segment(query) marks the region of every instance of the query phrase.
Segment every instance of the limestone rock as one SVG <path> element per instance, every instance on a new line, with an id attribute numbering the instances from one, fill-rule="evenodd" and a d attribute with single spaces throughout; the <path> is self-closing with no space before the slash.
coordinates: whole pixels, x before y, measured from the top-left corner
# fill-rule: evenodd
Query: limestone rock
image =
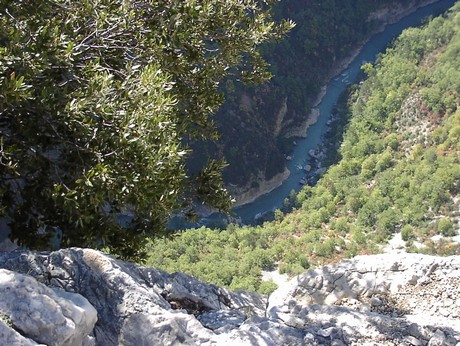
<path id="1" fill-rule="evenodd" d="M 37 282 L 34 278 L 0 268 L 0 310 L 11 322 L 15 329 L 33 340 L 49 345 L 81 345 L 89 341 L 88 335 L 92 332 L 97 319 L 96 310 L 89 304 L 87 300 L 78 294 L 66 292 L 62 290 L 50 288 Z M 35 344 L 30 341 L 11 341 L 7 344 L 13 344 L 17 342 L 21 344 Z"/>
<path id="2" fill-rule="evenodd" d="M 444 258 L 412 254 L 389 254 L 359 257 L 309 271 L 280 286 L 267 300 L 259 294 L 241 291 L 235 292 L 201 282 L 193 277 L 181 273 L 169 274 L 157 269 L 141 267 L 115 259 L 95 250 L 72 248 L 49 253 L 21 251 L 0 254 L 0 267 L 19 286 L 26 281 L 33 291 L 48 285 L 46 297 L 53 297 L 52 301 L 65 301 L 79 308 L 75 310 L 58 309 L 49 304 L 49 311 L 39 313 L 64 321 L 58 326 L 67 326 L 63 316 L 77 324 L 86 319 L 79 311 L 88 310 L 87 301 L 97 310 L 98 319 L 93 331 L 94 339 L 83 339 L 79 345 L 147 345 L 362 345 L 455 345 L 460 339 L 459 305 L 460 297 L 460 255 Z M 33 335 L 26 339 L 0 322 L 0 344 L 17 345 L 34 345 L 38 342 L 52 344 Z M 18 300 L 2 304 L 12 310 L 22 311 L 17 320 L 26 319 L 23 303 Z M 60 335 L 67 335 L 67 328 L 47 332 L 60 340 L 65 340 Z M 12 317 L 14 328 L 18 326 Z"/>
<path id="3" fill-rule="evenodd" d="M 63 289 L 68 292 L 78 293 L 86 298 L 97 311 L 98 321 L 94 329 L 94 333 L 97 345 L 137 345 L 139 340 L 150 340 L 147 344 L 157 345 L 180 344 L 188 345 L 195 344 L 200 345 L 210 341 L 218 335 L 200 323 L 197 317 L 202 316 L 200 320 L 209 321 L 203 324 L 219 329 L 219 321 L 213 324 L 205 315 L 211 313 L 226 319 L 220 324 L 237 328 L 250 316 L 264 313 L 266 302 L 261 295 L 249 292 L 232 292 L 216 286 L 205 284 L 190 276 L 180 273 L 171 274 L 152 268 L 142 268 L 130 263 L 120 261 L 95 250 L 72 248 L 49 253 L 41 253 L 22 251 L 0 254 L 0 267 L 25 273 L 50 286 Z"/>
<path id="4" fill-rule="evenodd" d="M 276 290 L 269 299 L 268 316 L 280 319 L 291 326 L 294 321 L 302 321 L 304 328 L 311 328 L 316 331 L 316 335 L 331 342 L 331 337 L 327 334 L 330 327 L 341 326 L 342 340 L 348 345 L 360 345 L 375 342 L 380 345 L 403 344 L 403 341 L 415 344 L 426 345 L 429 341 L 431 345 L 444 344 L 447 338 L 460 341 L 460 321 L 452 316 L 458 315 L 459 307 L 455 304 L 448 304 L 460 298 L 460 256 L 454 256 L 444 258 L 413 254 L 390 254 L 386 255 L 360 256 L 332 265 L 326 266 L 309 271 L 296 277 L 287 285 Z M 446 300 L 441 305 L 440 300 Z"/>
<path id="5" fill-rule="evenodd" d="M 29 346 L 39 345 L 34 341 L 21 335 L 21 334 L 6 324 L 0 319 L 0 343 L 3 345 Z"/>

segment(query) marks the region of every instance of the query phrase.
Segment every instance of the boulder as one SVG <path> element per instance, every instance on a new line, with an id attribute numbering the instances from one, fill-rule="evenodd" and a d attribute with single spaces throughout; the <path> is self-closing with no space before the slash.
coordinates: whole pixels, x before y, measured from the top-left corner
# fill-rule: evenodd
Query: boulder
<path id="1" fill-rule="evenodd" d="M 293 327 L 308 329 L 322 342 L 331 342 L 336 339 L 348 345 L 361 345 L 374 342 L 381 345 L 403 344 L 406 339 L 422 345 L 440 343 L 444 336 L 460 342 L 460 321 L 456 318 L 459 306 L 448 303 L 460 298 L 460 256 L 440 257 L 412 254 L 393 254 L 362 256 L 312 270 L 298 276 L 272 294 L 269 300 L 267 315 L 274 320 L 280 320 Z M 334 337 L 325 333 L 330 328 L 339 328 L 340 332 Z M 435 309 L 441 297 L 446 303 Z"/>
<path id="2" fill-rule="evenodd" d="M 0 341 L 2 345 L 6 345 L 29 346 L 40 345 L 34 341 L 30 339 L 25 337 L 15 330 L 12 326 L 8 325 L 0 318 Z"/>
<path id="3" fill-rule="evenodd" d="M 123 262 L 101 252 L 89 249 L 71 248 L 48 253 L 40 253 L 28 251 L 17 251 L 9 253 L 0 253 L 0 267 L 30 275 L 29 280 L 39 281 L 53 288 L 68 292 L 81 294 L 97 310 L 98 320 L 93 331 L 97 345 L 137 345 L 139 340 L 145 340 L 144 344 L 158 345 L 201 344 L 208 342 L 216 335 L 207 325 L 212 325 L 206 314 L 218 314 L 233 322 L 224 324 L 237 328 L 250 316 L 264 313 L 267 301 L 259 294 L 244 291 L 234 292 L 212 285 L 205 284 L 190 276 L 180 273 L 170 274 L 154 268 L 143 268 L 127 262 Z M 204 327 L 197 318 L 206 321 Z M 217 323 L 212 326 L 219 328 Z"/>
<path id="4" fill-rule="evenodd" d="M 154 268 L 146 268 L 118 260 L 101 252 L 89 249 L 72 248 L 49 253 L 18 251 L 0 254 L 0 268 L 4 268 L 1 287 L 8 287 L 3 282 L 20 287 L 29 287 L 33 297 L 42 297 L 43 302 L 4 298 L 0 309 L 12 323 L 0 323 L 0 344 L 16 345 L 57 344 L 88 345 L 92 342 L 98 345 L 334 345 L 393 345 L 397 344 L 420 345 L 455 344 L 460 341 L 459 309 L 460 293 L 460 256 L 443 258 L 412 254 L 390 254 L 358 257 L 309 271 L 280 286 L 268 299 L 256 293 L 240 291 L 236 292 L 205 283 L 183 273 L 170 274 Z M 44 323 L 41 318 L 34 322 L 28 320 L 38 315 L 57 321 Z M 97 311 L 98 318 L 91 335 L 92 324 L 96 321 L 90 305 Z M 80 332 L 71 332 L 72 328 L 78 326 Z M 31 331 L 26 333 L 23 326 L 27 326 Z M 46 323 L 54 327 L 46 329 Z"/>
<path id="5" fill-rule="evenodd" d="M 15 330 L 35 341 L 48 345 L 65 345 L 72 346 L 93 344 L 91 334 L 97 319 L 97 312 L 88 302 L 85 298 L 78 294 L 69 292 L 56 288 L 49 288 L 32 277 L 0 268 L 0 311 L 8 320 Z M 31 341 L 20 337 L 11 331 L 8 336 L 4 336 L 8 341 L 7 345 L 20 344 L 36 344 Z M 6 323 L 2 323 L 2 329 L 5 330 Z"/>

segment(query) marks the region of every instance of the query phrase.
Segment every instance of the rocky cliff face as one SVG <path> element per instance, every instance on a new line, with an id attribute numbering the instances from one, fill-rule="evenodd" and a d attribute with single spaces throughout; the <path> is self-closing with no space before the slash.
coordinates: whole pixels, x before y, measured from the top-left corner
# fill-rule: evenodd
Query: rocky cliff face
<path id="1" fill-rule="evenodd" d="M 320 1 L 306 1 L 288 0 L 279 5 L 282 15 L 297 22 L 296 28 L 268 54 L 267 58 L 273 68 L 274 78 L 269 84 L 254 88 L 250 88 L 239 85 L 226 88 L 226 102 L 216 116 L 216 121 L 222 134 L 221 142 L 215 147 L 211 144 L 197 150 L 196 157 L 200 158 L 214 155 L 224 156 L 230 165 L 224 171 L 224 179 L 239 205 L 246 204 L 279 186 L 288 175 L 283 173 L 286 168 L 286 157 L 291 148 L 295 137 L 306 137 L 308 127 L 316 122 L 318 114 L 316 107 L 324 94 L 324 85 L 347 66 L 356 56 L 364 43 L 374 34 L 382 30 L 388 24 L 396 22 L 418 9 L 440 0 L 410 0 L 401 2 L 388 0 L 375 2 L 360 15 L 356 14 L 356 10 L 346 14 L 345 9 L 358 6 L 354 1 L 335 1 L 335 9 L 339 8 L 337 16 L 330 15 L 330 11 L 321 12 L 322 6 L 331 6 Z M 345 32 L 355 32 L 356 38 L 350 41 L 338 39 Z M 318 31 L 328 32 L 327 39 L 316 37 Z M 314 26 L 316 22 L 323 23 L 320 28 Z M 339 29 L 343 23 L 348 23 L 346 28 Z M 313 17 L 300 13 L 315 13 Z M 314 40 L 309 44 L 305 44 L 309 40 Z"/>
<path id="2" fill-rule="evenodd" d="M 391 254 L 359 257 L 304 273 L 278 289 L 268 299 L 255 293 L 230 291 L 213 285 L 208 285 L 182 273 L 169 274 L 153 268 L 145 268 L 120 261 L 95 250 L 72 248 L 49 253 L 21 251 L 0 254 L 0 314 L 0 344 L 7 345 L 159 345 L 428 345 L 458 345 L 460 341 L 460 256 L 443 258 L 411 254 Z"/>

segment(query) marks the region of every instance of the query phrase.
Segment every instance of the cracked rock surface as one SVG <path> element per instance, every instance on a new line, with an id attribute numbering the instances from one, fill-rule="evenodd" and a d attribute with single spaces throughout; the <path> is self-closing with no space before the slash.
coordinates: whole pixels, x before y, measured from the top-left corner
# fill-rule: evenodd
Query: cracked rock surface
<path id="1" fill-rule="evenodd" d="M 415 254 L 385 254 L 370 256 L 359 256 L 334 265 L 326 266 L 307 272 L 290 281 L 289 286 L 282 287 L 273 293 L 269 302 L 268 312 L 270 317 L 279 319 L 288 325 L 309 330 L 308 343 L 322 345 L 460 345 L 460 256 L 453 256 L 444 258 Z"/>
<path id="2" fill-rule="evenodd" d="M 82 295 L 54 288 L 50 288 L 38 282 L 32 277 L 4 269 L 0 269 L 0 311 L 3 316 L 7 316 L 8 325 L 3 320 L 0 326 L 0 344 L 5 345 L 34 345 L 36 341 L 48 345 L 64 346 L 83 345 L 94 345 L 93 338 L 89 335 L 93 330 L 97 317 L 97 312 Z M 21 334 L 26 334 L 27 338 L 22 337 Z M 9 324 L 15 328 L 8 328 Z"/>
<path id="3" fill-rule="evenodd" d="M 33 300 L 0 299 L 0 345 L 62 344 L 63 335 L 69 336 L 69 345 L 333 345 L 460 345 L 460 256 L 442 258 L 415 254 L 389 254 L 359 257 L 309 271 L 294 278 L 274 292 L 268 300 L 259 294 L 241 291 L 234 292 L 202 282 L 182 273 L 169 274 L 157 269 L 141 267 L 115 259 L 96 250 L 74 248 L 48 253 L 17 251 L 0 255 L 0 284 L 13 277 L 12 286 L 27 281 L 32 293 Z M 34 308 L 40 316 L 55 316 L 61 323 L 62 329 L 50 329 L 51 341 L 39 339 L 34 332 L 37 328 L 31 322 L 26 328 L 17 321 Z M 68 299 L 80 313 L 62 313 L 70 309 L 50 309 L 47 304 L 35 304 L 35 297 L 47 295 L 65 305 Z M 97 323 L 90 324 L 91 318 L 83 313 L 92 309 L 97 312 Z M 71 331 L 78 323 L 86 327 L 74 337 Z M 12 315 L 14 309 L 23 313 Z"/>

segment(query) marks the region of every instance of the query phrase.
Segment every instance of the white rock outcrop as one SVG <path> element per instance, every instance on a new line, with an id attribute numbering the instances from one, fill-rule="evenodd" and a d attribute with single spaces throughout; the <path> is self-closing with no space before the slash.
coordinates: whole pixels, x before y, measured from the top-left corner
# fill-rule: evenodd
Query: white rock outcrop
<path id="1" fill-rule="evenodd" d="M 0 343 L 3 345 L 11 345 L 30 346 L 39 345 L 34 341 L 30 339 L 23 336 L 13 328 L 5 323 L 0 318 Z"/>
<path id="2" fill-rule="evenodd" d="M 8 332 L 3 322 L 0 330 L 6 331 L 2 335 L 6 340 L 5 345 L 20 344 L 36 344 L 30 340 L 23 338 L 12 331 L 19 331 L 24 335 L 33 340 L 47 345 L 66 346 L 89 345 L 95 344 L 93 338 L 89 335 L 92 331 L 97 319 L 97 312 L 87 300 L 79 294 L 67 292 L 61 289 L 47 287 L 32 277 L 4 269 L 0 269 L 0 310 L 3 316 L 7 316 L 8 322 L 15 327 Z"/>
<path id="3" fill-rule="evenodd" d="M 358 256 L 350 260 L 312 270 L 300 275 L 273 293 L 269 300 L 268 315 L 275 320 L 281 320 L 287 325 L 300 329 L 310 330 L 309 343 L 315 338 L 319 344 L 358 345 L 454 345 L 460 344 L 460 293 L 460 256 L 440 257 L 403 253 L 397 254 L 394 253 L 370 256 Z M 445 338 L 445 343 L 438 343 L 441 333 Z"/>
<path id="4" fill-rule="evenodd" d="M 0 317 L 4 316 L 8 323 L 0 322 L 0 345 L 35 345 L 39 343 L 51 345 L 191 345 L 457 345 L 460 341 L 460 255 L 444 258 L 412 254 L 389 254 L 359 257 L 309 271 L 291 280 L 272 294 L 268 300 L 256 293 L 234 292 L 212 285 L 205 284 L 187 275 L 179 273 L 169 274 L 153 268 L 145 268 L 117 260 L 96 250 L 72 248 L 49 253 L 21 251 L 0 254 L 0 301 Z M 8 287 L 20 287 L 17 293 L 22 299 L 4 298 Z M 98 318 L 93 330 L 96 310 Z"/>

